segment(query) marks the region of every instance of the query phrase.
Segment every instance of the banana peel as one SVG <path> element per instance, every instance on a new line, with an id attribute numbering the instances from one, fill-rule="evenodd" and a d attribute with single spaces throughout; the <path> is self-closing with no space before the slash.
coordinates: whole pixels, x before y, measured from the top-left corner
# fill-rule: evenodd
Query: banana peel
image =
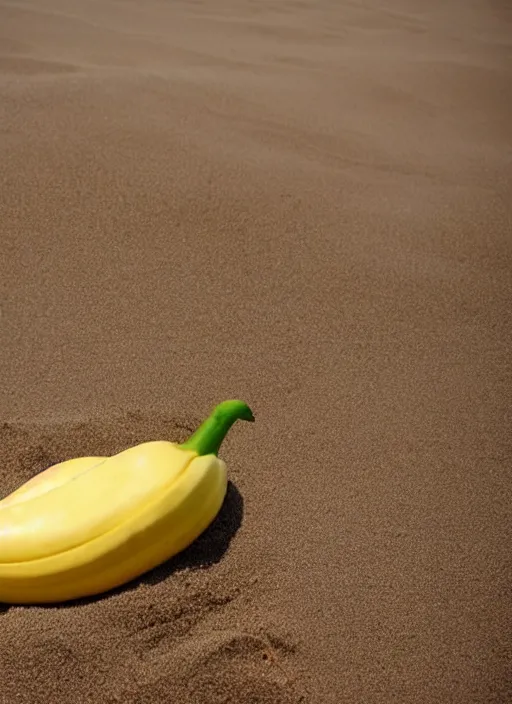
<path id="1" fill-rule="evenodd" d="M 0 501 L 0 602 L 15 604 L 40 604 L 67 601 L 100 594 L 121 586 L 168 560 L 189 546 L 212 522 L 222 506 L 227 490 L 227 466 L 217 455 L 225 435 L 236 420 L 255 421 L 250 409 L 243 401 L 229 400 L 217 405 L 207 419 L 185 443 L 178 444 L 163 440 L 149 441 L 124 450 L 110 457 L 79 457 L 54 465 L 34 477 Z"/>

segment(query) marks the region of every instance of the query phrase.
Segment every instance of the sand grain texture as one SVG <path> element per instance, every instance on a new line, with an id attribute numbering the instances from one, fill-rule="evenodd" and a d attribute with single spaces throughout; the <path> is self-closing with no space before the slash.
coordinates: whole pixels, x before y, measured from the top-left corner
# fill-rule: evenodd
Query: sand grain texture
<path id="1" fill-rule="evenodd" d="M 0 1 L 0 336 L 0 492 L 4 494 L 54 461 L 88 452 L 109 452 L 154 437 L 184 438 L 220 399 L 242 397 L 255 410 L 256 424 L 236 424 L 223 448 L 232 483 L 223 513 L 208 532 L 180 558 L 107 598 L 62 608 L 0 610 L 0 704 L 95 703 L 279 704 L 500 703 L 512 698 L 511 577 L 512 498 L 510 429 L 512 76 L 512 16 L 508 2 L 475 0 L 259 1 L 180 2 L 113 0 Z"/>

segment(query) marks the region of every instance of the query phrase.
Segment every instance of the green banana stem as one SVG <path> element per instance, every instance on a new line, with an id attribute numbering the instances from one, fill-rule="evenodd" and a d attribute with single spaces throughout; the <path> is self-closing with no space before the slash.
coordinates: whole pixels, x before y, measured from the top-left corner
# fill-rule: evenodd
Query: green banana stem
<path id="1" fill-rule="evenodd" d="M 244 402 L 237 400 L 228 400 L 219 404 L 215 407 L 210 415 L 200 426 L 189 439 L 180 445 L 181 449 L 194 451 L 201 455 L 213 454 L 217 455 L 220 447 L 227 433 L 236 420 L 244 420 L 254 422 L 254 417 L 252 411 Z"/>

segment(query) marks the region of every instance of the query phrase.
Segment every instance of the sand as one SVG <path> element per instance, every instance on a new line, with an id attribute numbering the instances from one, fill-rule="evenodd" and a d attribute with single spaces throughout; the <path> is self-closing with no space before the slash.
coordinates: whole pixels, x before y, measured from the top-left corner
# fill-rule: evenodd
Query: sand
<path id="1" fill-rule="evenodd" d="M 511 453 L 512 13 L 506 0 L 250 1 L 15 0 L 0 3 L 0 214 L 1 272 L 0 495 L 51 464 L 79 454 L 115 452 L 141 440 L 185 438 L 221 399 L 240 397 L 253 408 L 256 424 L 236 423 L 221 451 L 232 480 L 226 502 L 215 524 L 183 555 L 112 595 L 62 607 L 0 607 L 0 704 L 268 704 L 504 703 L 512 698 L 511 565 L 512 510 Z"/>

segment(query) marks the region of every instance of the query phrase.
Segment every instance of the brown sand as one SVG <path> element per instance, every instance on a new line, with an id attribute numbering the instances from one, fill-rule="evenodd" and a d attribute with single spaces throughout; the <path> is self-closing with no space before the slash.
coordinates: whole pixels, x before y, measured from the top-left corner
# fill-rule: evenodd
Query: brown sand
<path id="1" fill-rule="evenodd" d="M 110 452 L 155 436 L 181 439 L 218 401 L 235 396 L 250 403 L 258 422 L 235 425 L 223 449 L 233 485 L 218 521 L 184 556 L 109 597 L 64 608 L 4 608 L 0 613 L 1 704 L 326 703 L 505 703 L 512 694 L 510 355 L 511 309 L 512 13 L 506 0 L 370 0 L 194 1 L 34 0 L 0 2 L 1 384 L 1 493 L 59 459 L 87 452 Z"/>

